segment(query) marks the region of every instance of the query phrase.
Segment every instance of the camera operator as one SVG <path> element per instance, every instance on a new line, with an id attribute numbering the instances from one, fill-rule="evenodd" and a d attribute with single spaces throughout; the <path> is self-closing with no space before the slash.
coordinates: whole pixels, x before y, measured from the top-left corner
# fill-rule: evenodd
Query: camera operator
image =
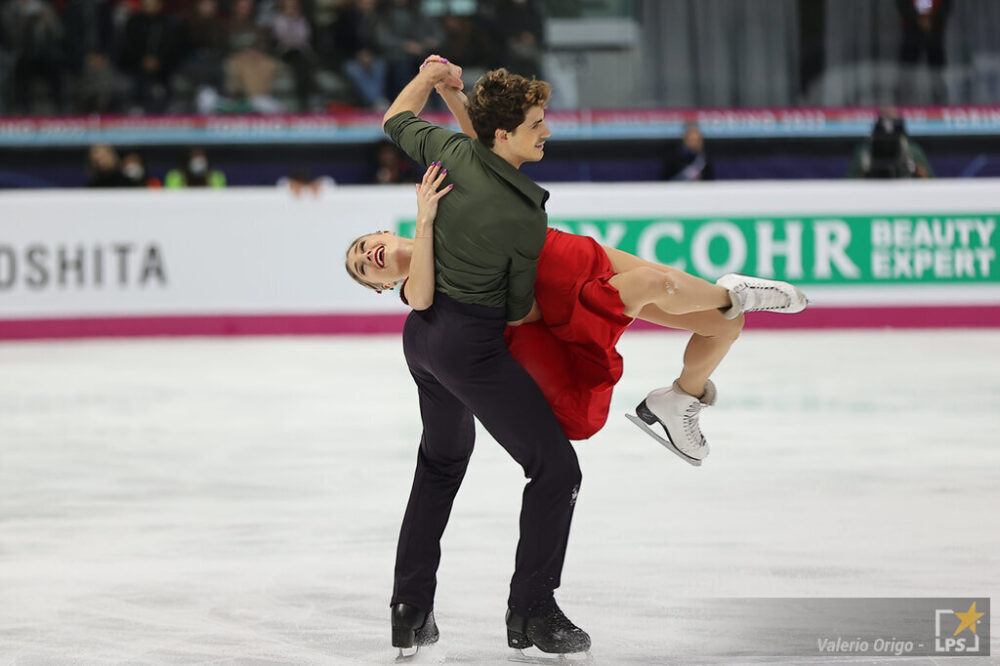
<path id="1" fill-rule="evenodd" d="M 870 136 L 855 149 L 847 175 L 851 178 L 886 179 L 905 178 L 933 178 L 933 172 L 923 150 L 908 137 L 903 119 L 892 111 L 887 110 L 880 113 Z"/>

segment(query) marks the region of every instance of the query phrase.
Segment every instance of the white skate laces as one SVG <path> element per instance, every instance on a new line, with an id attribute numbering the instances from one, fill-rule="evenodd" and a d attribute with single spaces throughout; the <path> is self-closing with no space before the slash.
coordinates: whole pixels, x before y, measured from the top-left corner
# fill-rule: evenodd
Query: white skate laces
<path id="1" fill-rule="evenodd" d="M 676 380 L 672 386 L 655 390 L 649 393 L 646 398 L 636 409 L 636 418 L 628 414 L 629 419 L 666 447 L 690 464 L 698 466 L 709 453 L 709 446 L 700 428 L 699 420 L 700 412 L 706 407 L 715 404 L 717 393 L 714 385 L 710 380 L 706 383 L 704 395 L 700 399 L 683 391 Z M 658 424 L 662 426 L 666 439 L 650 427 Z"/>
<path id="2" fill-rule="evenodd" d="M 794 286 L 786 282 L 746 276 L 737 274 L 726 274 L 715 283 L 729 291 L 732 306 L 722 312 L 725 319 L 733 319 L 742 314 L 759 311 L 765 311 L 792 314 L 803 311 L 809 302 L 806 296 Z"/>
<path id="3" fill-rule="evenodd" d="M 696 450 L 700 451 L 704 450 L 707 456 L 707 442 L 700 428 L 698 417 L 700 412 L 705 405 L 698 400 L 690 402 L 683 416 L 684 438 L 686 442 L 696 443 Z M 703 459 L 704 455 L 691 456 Z"/>

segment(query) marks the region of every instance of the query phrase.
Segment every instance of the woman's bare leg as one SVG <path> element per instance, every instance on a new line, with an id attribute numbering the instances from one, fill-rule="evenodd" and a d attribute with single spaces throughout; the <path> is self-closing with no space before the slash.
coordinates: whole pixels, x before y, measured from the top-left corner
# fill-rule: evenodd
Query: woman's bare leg
<path id="1" fill-rule="evenodd" d="M 731 320 L 724 319 L 718 308 L 727 308 L 730 304 L 727 290 L 688 275 L 692 279 L 725 293 L 724 302 L 706 300 L 714 305 L 682 314 L 668 312 L 655 301 L 641 305 L 634 316 L 661 326 L 689 331 L 693 334 L 684 353 L 682 371 L 677 383 L 685 392 L 699 398 L 704 394 L 706 382 L 725 356 L 741 332 L 744 321 L 743 315 Z M 605 246 L 605 251 L 617 274 L 611 283 L 623 274 L 642 268 L 664 272 L 671 271 L 679 273 L 676 269 L 644 260 L 615 248 Z M 696 294 L 705 293 L 702 289 L 696 288 L 690 291 Z M 708 294 L 705 299 L 716 297 Z"/>
<path id="2" fill-rule="evenodd" d="M 640 266 L 617 274 L 609 281 L 619 292 L 625 307 L 625 315 L 635 317 L 646 305 L 653 304 L 665 312 L 672 314 L 682 314 L 727 308 L 731 303 L 728 290 L 686 273 L 666 266 L 658 267 Z"/>
<path id="3" fill-rule="evenodd" d="M 638 318 L 666 327 L 691 331 L 692 335 L 683 355 L 683 368 L 677 382 L 686 393 L 700 398 L 704 394 L 706 382 L 725 356 L 742 331 L 744 320 L 743 315 L 728 321 L 717 311 L 709 311 L 679 315 L 671 315 L 664 312 L 654 305 L 646 305 L 639 314 Z"/>
<path id="4" fill-rule="evenodd" d="M 679 315 L 688 313 L 715 310 L 729 307 L 731 303 L 728 290 L 669 266 L 648 262 L 613 248 L 604 247 L 617 274 L 608 282 L 618 290 L 625 307 L 625 315 L 635 317 L 646 305 L 653 304 L 666 313 Z"/>

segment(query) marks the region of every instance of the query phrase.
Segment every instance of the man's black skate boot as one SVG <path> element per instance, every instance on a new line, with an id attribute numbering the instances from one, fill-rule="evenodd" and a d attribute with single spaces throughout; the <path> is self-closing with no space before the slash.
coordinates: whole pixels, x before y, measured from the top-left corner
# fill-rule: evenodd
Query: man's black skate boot
<path id="1" fill-rule="evenodd" d="M 530 617 L 523 617 L 508 609 L 506 617 L 508 643 L 511 648 L 523 649 L 535 646 L 541 651 L 547 653 L 575 653 L 589 650 L 591 643 L 589 635 L 570 621 L 557 605 L 554 599 L 550 599 L 539 607 Z"/>
<path id="2" fill-rule="evenodd" d="M 439 633 L 434 617 L 433 611 L 426 613 L 414 606 L 404 603 L 398 603 L 391 606 L 392 647 L 407 648 L 429 645 L 438 641 Z"/>

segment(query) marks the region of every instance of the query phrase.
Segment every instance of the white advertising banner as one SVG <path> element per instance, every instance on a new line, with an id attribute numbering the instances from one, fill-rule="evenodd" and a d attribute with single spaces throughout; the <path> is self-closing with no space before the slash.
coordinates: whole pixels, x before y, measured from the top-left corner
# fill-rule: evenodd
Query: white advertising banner
<path id="1" fill-rule="evenodd" d="M 382 229 L 407 231 L 416 211 L 413 186 L 330 187 L 318 195 L 295 196 L 281 188 L 205 191 L 24 191 L 0 193 L 0 320 L 135 316 L 365 314 L 406 312 L 394 293 L 375 294 L 348 280 L 343 267 L 345 249 L 356 236 Z M 712 279 L 729 270 L 796 280 L 805 286 L 816 306 L 943 304 L 1000 305 L 1000 275 L 996 255 L 1000 240 L 1000 182 L 992 180 L 903 182 L 753 182 L 698 184 L 551 184 L 548 208 L 551 225 L 596 237 L 602 242 Z"/>
<path id="2" fill-rule="evenodd" d="M 293 198 L 287 191 L 271 188 L 216 191 L 74 191 L 7 193 L 0 195 L 0 317 L 150 315 L 155 314 L 361 312 L 402 306 L 388 298 L 378 299 L 347 281 L 342 262 L 348 241 L 369 230 L 390 229 L 413 210 L 413 193 L 406 188 L 337 188 L 318 197 Z"/>

